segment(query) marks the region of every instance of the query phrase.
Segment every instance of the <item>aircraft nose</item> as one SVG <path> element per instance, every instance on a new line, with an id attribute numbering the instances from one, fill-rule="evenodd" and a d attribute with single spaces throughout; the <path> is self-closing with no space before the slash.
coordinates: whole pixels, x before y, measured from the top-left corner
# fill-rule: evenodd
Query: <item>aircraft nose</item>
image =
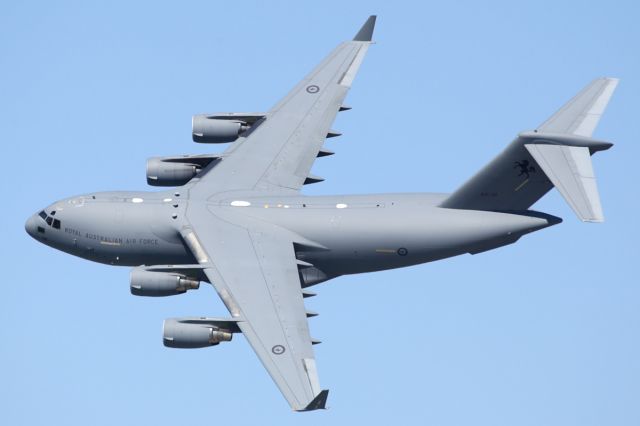
<path id="1" fill-rule="evenodd" d="M 36 217 L 37 216 L 33 215 L 32 216 L 28 218 L 25 224 L 25 229 L 26 231 L 30 236 L 35 238 L 35 237 L 37 230 L 37 226 Z"/>

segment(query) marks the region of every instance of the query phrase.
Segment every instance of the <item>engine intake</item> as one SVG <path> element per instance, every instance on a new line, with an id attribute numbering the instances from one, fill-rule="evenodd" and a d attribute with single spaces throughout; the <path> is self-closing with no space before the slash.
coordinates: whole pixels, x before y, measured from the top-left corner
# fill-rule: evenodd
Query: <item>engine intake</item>
<path id="1" fill-rule="evenodd" d="M 149 271 L 144 269 L 136 268 L 131 271 L 130 282 L 130 290 L 133 295 L 141 296 L 158 297 L 175 295 L 185 293 L 187 290 L 199 288 L 199 281 L 181 274 L 162 272 Z"/>
<path id="2" fill-rule="evenodd" d="M 186 349 L 207 347 L 217 345 L 221 342 L 232 341 L 232 332 L 220 329 L 214 325 L 201 322 L 193 322 L 186 319 L 166 319 L 163 324 L 163 342 L 164 346 L 174 348 L 186 348 Z"/>

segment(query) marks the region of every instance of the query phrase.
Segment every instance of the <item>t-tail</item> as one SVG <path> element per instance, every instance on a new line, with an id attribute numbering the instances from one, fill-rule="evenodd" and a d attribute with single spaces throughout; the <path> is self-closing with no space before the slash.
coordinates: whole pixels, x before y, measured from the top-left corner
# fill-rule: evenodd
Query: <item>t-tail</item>
<path id="1" fill-rule="evenodd" d="M 595 80 L 534 131 L 523 132 L 498 156 L 452 194 L 440 206 L 446 208 L 495 211 L 520 211 L 527 210 L 554 186 L 582 221 L 602 222 L 604 218 L 591 158 L 592 154 L 611 148 L 612 143 L 595 139 L 591 137 L 619 81 L 613 78 L 601 78 Z"/>

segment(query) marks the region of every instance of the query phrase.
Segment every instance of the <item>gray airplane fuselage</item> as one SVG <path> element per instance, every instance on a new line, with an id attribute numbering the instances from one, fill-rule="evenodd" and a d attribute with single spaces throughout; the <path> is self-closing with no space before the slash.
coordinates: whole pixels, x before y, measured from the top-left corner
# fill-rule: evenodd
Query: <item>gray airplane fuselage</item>
<path id="1" fill-rule="evenodd" d="M 311 243 L 297 252 L 298 258 L 312 264 L 323 274 L 317 282 L 341 275 L 389 269 L 424 263 L 465 253 L 477 253 L 515 242 L 522 235 L 557 223 L 561 220 L 553 216 L 529 211 L 513 213 L 452 209 L 437 207 L 447 194 L 384 194 L 329 196 L 252 196 L 227 194 L 205 200 L 190 199 L 188 186 L 160 192 L 102 192 L 79 196 L 55 202 L 44 210 L 45 215 L 34 214 L 26 223 L 26 231 L 40 242 L 67 253 L 100 263 L 125 266 L 170 264 L 175 265 L 197 263 L 181 238 L 180 229 L 188 223 L 189 204 L 206 203 L 210 213 L 230 222 L 236 217 L 270 223 L 286 229 Z M 55 227 L 50 225 L 54 219 L 58 221 Z"/>

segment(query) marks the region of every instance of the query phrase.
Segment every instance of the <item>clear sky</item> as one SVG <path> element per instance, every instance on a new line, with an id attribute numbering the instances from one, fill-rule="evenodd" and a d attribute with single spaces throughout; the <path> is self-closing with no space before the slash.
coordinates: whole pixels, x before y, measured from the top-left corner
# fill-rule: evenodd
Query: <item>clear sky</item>
<path id="1" fill-rule="evenodd" d="M 434 425 L 640 425 L 640 281 L 638 277 L 638 192 L 640 68 L 640 11 L 635 1 L 428 2 L 324 0 L 313 2 L 248 1 L 58 2 L 4 2 L 0 14 L 0 142 L 5 209 L 2 222 L 2 291 L 0 297 L 0 423 L 6 425 L 226 424 L 235 425 L 417 424 Z M 596 155 L 594 162 L 607 221 L 603 224 L 581 224 L 555 190 L 534 207 L 566 219 L 562 224 L 522 238 L 517 244 L 475 256 L 469 255 L 401 270 L 339 278 L 315 288 L 319 294 L 307 306 L 321 315 L 310 320 L 313 336 L 325 342 L 315 347 L 322 386 L 330 389 L 329 411 L 293 414 L 244 339 L 202 350 L 173 350 L 162 347 L 161 326 L 163 318 L 193 315 L 225 316 L 226 312 L 210 285 L 176 298 L 142 298 L 129 295 L 129 270 L 90 263 L 38 244 L 23 231 L 26 218 L 49 203 L 76 194 L 115 189 L 146 190 L 144 167 L 147 156 L 218 151 L 219 147 L 191 143 L 190 115 L 206 111 L 265 111 L 343 39 L 349 39 L 372 12 L 379 15 L 375 39 L 347 100 L 354 110 L 340 114 L 334 127 L 345 135 L 327 142 L 337 155 L 319 160 L 312 171 L 328 180 L 304 190 L 308 194 L 451 191 L 500 151 L 519 131 L 534 128 L 596 76 L 620 77 L 621 82 L 595 136 L 616 142 L 612 150 Z"/>

